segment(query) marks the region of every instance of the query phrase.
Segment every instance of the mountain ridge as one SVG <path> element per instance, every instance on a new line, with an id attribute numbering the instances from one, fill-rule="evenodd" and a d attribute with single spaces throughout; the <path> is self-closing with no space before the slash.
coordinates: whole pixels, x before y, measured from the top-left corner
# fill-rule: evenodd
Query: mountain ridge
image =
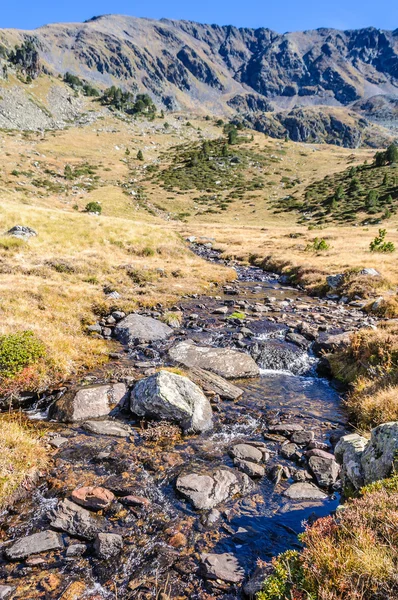
<path id="1" fill-rule="evenodd" d="M 297 141 L 339 141 L 341 128 L 346 130 L 344 119 L 335 127 L 331 107 L 345 107 L 350 110 L 355 103 L 379 96 L 398 97 L 398 29 L 388 31 L 372 27 L 345 31 L 327 28 L 280 34 L 264 27 L 255 29 L 203 24 L 164 18 L 159 20 L 118 15 L 101 15 L 80 23 L 58 23 L 45 25 L 33 30 L 0 29 L 0 41 L 7 49 L 26 39 L 34 40 L 47 72 L 63 76 L 67 71 L 102 88 L 115 85 L 134 92 L 149 92 L 159 106 L 169 109 L 193 110 L 239 118 L 257 129 L 278 137 L 286 135 Z M 357 114 L 355 139 L 344 143 L 356 145 L 363 139 L 365 129 L 374 119 L 374 108 L 368 113 L 358 105 L 352 112 Z M 386 110 L 382 126 L 394 132 L 398 124 L 393 101 L 393 111 Z M 333 135 L 325 140 L 318 137 L 326 120 L 333 129 Z M 306 107 L 317 107 L 310 120 L 302 121 Z M 319 118 L 319 107 L 324 107 Z"/>

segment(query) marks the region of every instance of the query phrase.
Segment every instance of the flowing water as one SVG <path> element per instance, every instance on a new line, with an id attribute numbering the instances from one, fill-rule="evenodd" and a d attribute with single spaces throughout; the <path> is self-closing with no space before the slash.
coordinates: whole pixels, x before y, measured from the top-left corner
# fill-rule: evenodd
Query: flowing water
<path id="1" fill-rule="evenodd" d="M 213 523 L 209 523 L 208 514 L 196 511 L 175 492 L 175 480 L 181 472 L 204 472 L 220 465 L 235 468 L 228 452 L 234 444 L 247 441 L 266 441 L 270 455 L 267 467 L 278 465 L 303 468 L 279 456 L 280 443 L 264 438 L 267 423 L 281 421 L 298 422 L 315 433 L 315 439 L 328 444 L 334 435 L 346 427 L 346 419 L 341 407 L 339 394 L 330 382 L 316 375 L 317 360 L 310 352 L 285 341 L 284 337 L 288 327 L 307 314 L 314 322 L 323 323 L 334 305 L 336 326 L 349 321 L 352 327 L 360 326 L 364 318 L 362 314 L 331 303 L 306 297 L 298 290 L 281 285 L 275 276 L 264 274 L 260 269 L 237 267 L 239 280 L 217 296 L 188 299 L 181 303 L 187 324 L 191 314 L 196 313 L 196 320 L 186 331 L 194 341 L 221 346 L 234 346 L 241 323 L 213 314 L 214 309 L 229 302 L 237 311 L 257 304 L 280 307 L 265 314 L 252 309 L 245 325 L 252 330 L 251 346 L 257 344 L 257 357 L 261 370 L 261 377 L 236 382 L 245 392 L 237 402 L 219 401 L 214 404 L 214 430 L 207 434 L 182 438 L 176 428 L 163 423 L 149 428 L 125 415 L 133 427 L 133 434 L 129 440 L 89 434 L 77 426 L 50 424 L 53 433 L 65 436 L 69 442 L 54 452 L 54 466 L 30 498 L 22 501 L 2 517 L 2 541 L 9 540 L 49 528 L 48 513 L 77 486 L 95 484 L 119 491 L 119 496 L 132 494 L 146 498 L 148 505 L 127 507 L 118 501 L 104 516 L 105 530 L 124 535 L 123 554 L 115 561 L 101 561 L 94 558 L 90 543 L 82 557 L 71 559 L 65 557 L 65 550 L 40 555 L 33 560 L 10 563 L 4 559 L 0 562 L 0 580 L 15 587 L 14 598 L 27 600 L 36 598 L 72 600 L 77 598 L 148 599 L 157 597 L 201 600 L 243 598 L 242 585 L 203 579 L 199 566 L 201 552 L 230 553 L 236 556 L 247 577 L 254 571 L 258 559 L 265 561 L 288 548 L 299 548 L 297 536 L 303 529 L 305 522 L 332 513 L 339 501 L 338 493 L 331 491 L 325 500 L 293 501 L 282 494 L 293 480 L 283 479 L 277 484 L 266 476 L 254 481 L 253 490 L 243 497 L 234 497 L 217 507 L 219 518 Z M 46 407 L 43 401 L 31 417 L 42 418 Z M 161 347 L 153 360 L 154 364 L 162 364 Z M 124 359 L 121 370 L 126 369 L 135 356 Z M 63 538 L 66 545 L 76 541 L 64 533 Z M 207 258 L 218 260 L 216 253 L 208 253 Z"/>

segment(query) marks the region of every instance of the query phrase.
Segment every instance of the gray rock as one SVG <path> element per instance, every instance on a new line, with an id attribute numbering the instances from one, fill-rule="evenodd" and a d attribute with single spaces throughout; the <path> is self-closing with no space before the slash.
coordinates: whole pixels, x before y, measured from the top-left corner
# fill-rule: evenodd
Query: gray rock
<path id="1" fill-rule="evenodd" d="M 337 274 L 335 275 L 331 275 L 326 277 L 326 281 L 329 287 L 330 288 L 334 290 L 338 288 L 342 282 L 344 277 L 344 274 Z"/>
<path id="2" fill-rule="evenodd" d="M 308 349 L 310 345 L 310 341 L 306 339 L 303 335 L 296 333 L 292 332 L 287 334 L 285 339 L 289 342 L 294 344 L 301 348 L 306 350 Z"/>
<path id="3" fill-rule="evenodd" d="M 312 456 L 309 460 L 309 466 L 316 480 L 318 485 L 321 487 L 327 488 L 334 484 L 339 476 L 340 468 L 337 462 L 333 459 L 328 459 L 317 456 Z"/>
<path id="4" fill-rule="evenodd" d="M 38 235 L 36 231 L 29 227 L 25 226 L 16 225 L 9 230 L 7 231 L 6 235 L 16 237 L 20 239 L 26 240 L 30 238 L 31 237 L 35 237 Z"/>
<path id="5" fill-rule="evenodd" d="M 239 493 L 244 493 L 249 487 L 245 481 L 242 482 L 235 473 L 226 469 L 218 469 L 210 475 L 202 475 L 194 473 L 179 476 L 176 483 L 176 489 L 186 498 L 192 503 L 195 508 L 200 510 L 207 509 L 211 509 Z"/>
<path id="6" fill-rule="evenodd" d="M 132 429 L 129 425 L 119 422 L 108 420 L 102 421 L 85 421 L 81 426 L 88 432 L 100 435 L 104 435 L 116 437 L 126 437 L 132 434 Z"/>
<path id="7" fill-rule="evenodd" d="M 249 460 L 240 459 L 235 457 L 234 461 L 234 465 L 241 471 L 251 477 L 263 477 L 265 474 L 265 469 L 263 466 Z"/>
<path id="8" fill-rule="evenodd" d="M 197 432 L 206 431 L 212 428 L 212 409 L 209 401 L 197 385 L 185 377 L 166 371 L 162 371 L 138 382 L 132 391 L 130 406 L 132 412 L 140 416 L 145 416 L 157 419 L 168 419 L 179 424 L 184 431 L 192 431 Z"/>
<path id="9" fill-rule="evenodd" d="M 233 583 L 240 583 L 244 578 L 244 572 L 235 556 L 232 553 L 216 554 L 205 553 L 201 555 L 201 563 L 204 577 L 207 579 L 219 579 L 226 582 Z"/>
<path id="10" fill-rule="evenodd" d="M 113 317 L 116 322 L 121 321 L 124 317 L 125 319 L 126 314 L 122 311 L 113 311 L 111 314 L 112 318 Z"/>
<path id="11" fill-rule="evenodd" d="M 272 433 L 276 433 L 284 435 L 289 435 L 297 431 L 304 431 L 304 429 L 301 424 L 295 423 L 278 423 L 280 424 L 272 425 L 268 426 L 268 431 Z"/>
<path id="12" fill-rule="evenodd" d="M 281 446 L 280 452 L 283 457 L 290 460 L 295 458 L 297 457 L 297 453 L 298 447 L 293 443 L 286 443 Z"/>
<path id="13" fill-rule="evenodd" d="M 314 440 L 314 432 L 312 431 L 295 431 L 291 436 L 291 441 L 296 444 L 300 445 L 304 445 L 308 444 Z"/>
<path id="14" fill-rule="evenodd" d="M 258 593 L 263 589 L 264 582 L 267 577 L 273 573 L 273 568 L 272 563 L 264 566 L 257 566 L 254 572 L 243 586 L 243 590 L 244 594 L 250 598 L 255 598 Z"/>
<path id="15" fill-rule="evenodd" d="M 192 343 L 186 342 L 181 342 L 171 348 L 169 352 L 170 358 L 178 364 L 181 364 L 190 368 L 194 367 L 208 370 L 227 379 L 253 377 L 259 376 L 259 368 L 253 359 L 247 354 L 236 351 L 229 348 L 216 348 L 204 346 L 198 346 Z"/>
<path id="16" fill-rule="evenodd" d="M 382 275 L 376 269 L 372 268 L 365 268 L 361 270 L 359 274 L 364 276 L 375 277 Z"/>
<path id="17" fill-rule="evenodd" d="M 237 444 L 232 447 L 231 451 L 231 455 L 235 458 L 253 462 L 258 463 L 262 462 L 263 458 L 263 454 L 260 450 L 255 447 L 251 445 L 245 444 Z"/>
<path id="18" fill-rule="evenodd" d="M 342 466 L 341 477 L 344 490 L 346 494 L 359 489 L 364 486 L 364 478 L 361 463 L 361 457 L 368 442 L 368 440 L 358 434 L 351 434 L 341 437 L 335 448 L 335 457 L 338 463 Z"/>
<path id="19" fill-rule="evenodd" d="M 216 374 L 204 369 L 196 368 L 189 369 L 189 377 L 206 392 L 211 392 L 218 395 L 225 400 L 235 400 L 243 395 L 243 390 Z"/>
<path id="20" fill-rule="evenodd" d="M 228 306 L 221 306 L 223 307 L 219 307 L 213 310 L 213 314 L 227 315 L 225 314 L 227 314 L 229 310 Z"/>
<path id="21" fill-rule="evenodd" d="M 314 353 L 318 355 L 324 353 L 330 353 L 339 350 L 347 348 L 350 344 L 351 338 L 353 332 L 349 331 L 339 334 L 329 334 L 326 332 L 322 332 L 314 343 L 313 348 Z"/>
<path id="22" fill-rule="evenodd" d="M 93 540 L 101 526 L 101 522 L 98 518 L 94 518 L 89 511 L 79 506 L 67 499 L 66 499 L 59 503 L 56 509 L 50 517 L 51 526 L 55 529 L 63 531 L 73 536 L 89 540 Z"/>
<path id="23" fill-rule="evenodd" d="M 115 337 L 124 344 L 129 345 L 140 343 L 147 343 L 166 339 L 168 337 L 172 334 L 173 330 L 166 324 L 156 319 L 136 314 L 131 314 L 119 321 L 114 330 Z"/>
<path id="24" fill-rule="evenodd" d="M 68 438 L 57 436 L 50 440 L 49 443 L 52 447 L 57 448 L 59 448 L 68 443 Z"/>
<path id="25" fill-rule="evenodd" d="M 48 418 L 63 422 L 74 422 L 107 416 L 113 407 L 123 400 L 127 393 L 127 386 L 123 383 L 115 383 L 117 384 L 98 385 L 88 386 L 75 391 L 68 392 L 60 398 L 50 407 Z"/>
<path id="26" fill-rule="evenodd" d="M 59 535 L 52 531 L 48 530 L 42 532 L 36 533 L 26 537 L 19 539 L 15 542 L 5 551 L 6 557 L 10 560 L 14 560 L 26 558 L 30 555 L 63 548 L 63 543 Z"/>
<path id="27" fill-rule="evenodd" d="M 85 544 L 71 544 L 67 549 L 66 553 L 66 557 L 70 558 L 75 557 L 79 557 L 83 555 L 87 548 Z"/>
<path id="28" fill-rule="evenodd" d="M 283 494 L 285 496 L 291 499 L 297 500 L 304 499 L 326 499 L 328 496 L 314 485 L 310 483 L 304 482 L 299 482 L 291 485 Z"/>
<path id="29" fill-rule="evenodd" d="M 398 422 L 389 422 L 378 426 L 372 430 L 370 441 L 365 448 L 361 457 L 361 464 L 365 485 L 388 477 L 398 470 Z"/>
<path id="30" fill-rule="evenodd" d="M 11 596 L 15 589 L 15 587 L 6 585 L 0 585 L 0 600 L 8 600 L 12 597 Z"/>
<path id="31" fill-rule="evenodd" d="M 99 533 L 95 539 L 94 544 L 94 550 L 96 555 L 100 558 L 106 560 L 118 555 L 121 551 L 123 547 L 123 539 L 120 535 L 116 534 L 108 533 Z"/>

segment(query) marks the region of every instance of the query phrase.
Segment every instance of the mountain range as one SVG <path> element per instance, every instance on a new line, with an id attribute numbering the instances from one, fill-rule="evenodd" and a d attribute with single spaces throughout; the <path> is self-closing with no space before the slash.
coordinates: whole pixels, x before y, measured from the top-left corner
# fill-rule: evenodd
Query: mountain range
<path id="1" fill-rule="evenodd" d="M 103 15 L 82 23 L 50 24 L 31 31 L 0 29 L 0 47 L 8 51 L 25 40 L 31 40 L 37 49 L 44 73 L 57 76 L 69 72 L 102 89 L 114 85 L 133 92 L 148 92 L 160 108 L 172 110 L 198 111 L 242 120 L 247 124 L 274 137 L 289 137 L 294 141 L 328 142 L 351 147 L 362 145 L 378 146 L 385 141 L 398 135 L 398 30 L 388 31 L 373 28 L 345 31 L 325 28 L 309 31 L 280 34 L 266 28 L 253 29 L 201 24 L 186 21 L 154 20 L 115 15 Z"/>

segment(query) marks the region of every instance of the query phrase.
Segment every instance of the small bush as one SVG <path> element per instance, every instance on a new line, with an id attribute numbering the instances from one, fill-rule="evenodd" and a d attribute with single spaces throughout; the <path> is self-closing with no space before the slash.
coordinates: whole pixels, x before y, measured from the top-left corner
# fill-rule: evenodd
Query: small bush
<path id="1" fill-rule="evenodd" d="M 97 202 L 92 201 L 87 204 L 85 208 L 86 212 L 93 213 L 100 215 L 102 211 L 102 206 Z"/>
<path id="2" fill-rule="evenodd" d="M 391 253 L 395 251 L 395 245 L 391 242 L 386 242 L 385 239 L 387 232 L 385 229 L 379 229 L 378 235 L 374 239 L 370 244 L 370 251 L 372 252 Z"/>
<path id="3" fill-rule="evenodd" d="M 36 363 L 46 356 L 46 350 L 44 344 L 30 331 L 19 332 L 19 333 L 0 336 L 0 378 L 6 379 L 11 378 L 18 374 L 25 368 Z"/>
<path id="4" fill-rule="evenodd" d="M 313 242 L 307 245 L 305 249 L 307 251 L 314 251 L 316 252 L 329 250 L 330 246 L 326 241 L 324 238 L 320 238 L 316 237 Z"/>

